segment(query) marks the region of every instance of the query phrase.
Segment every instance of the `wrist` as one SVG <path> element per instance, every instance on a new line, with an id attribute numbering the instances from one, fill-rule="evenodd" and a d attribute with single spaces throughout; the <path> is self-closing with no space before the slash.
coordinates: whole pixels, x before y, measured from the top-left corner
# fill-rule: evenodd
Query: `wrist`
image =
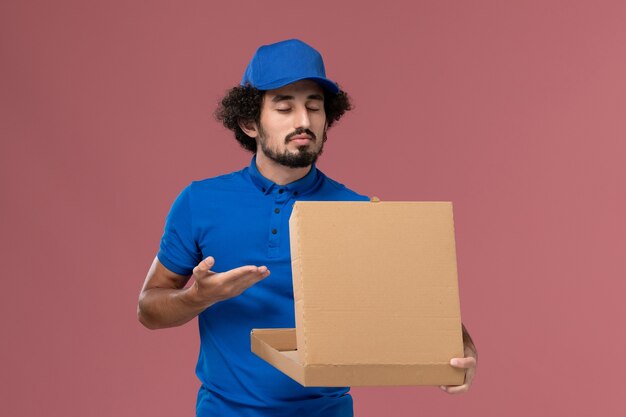
<path id="1" fill-rule="evenodd" d="M 198 286 L 196 282 L 195 282 L 184 290 L 182 295 L 185 302 L 189 305 L 199 309 L 203 310 L 214 304 L 214 301 L 200 295 Z"/>

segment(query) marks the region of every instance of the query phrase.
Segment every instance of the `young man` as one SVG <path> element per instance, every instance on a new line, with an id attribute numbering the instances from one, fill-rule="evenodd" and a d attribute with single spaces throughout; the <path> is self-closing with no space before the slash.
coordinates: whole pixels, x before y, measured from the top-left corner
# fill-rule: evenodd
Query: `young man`
<path id="1" fill-rule="evenodd" d="M 327 129 L 351 108 L 348 96 L 332 81 L 327 79 L 321 55 L 307 44 L 294 39 L 260 47 L 248 65 L 240 86 L 230 90 L 215 114 L 232 131 L 242 147 L 254 153 L 250 165 L 240 171 L 191 183 L 178 196 L 168 215 L 159 251 L 149 271 L 139 298 L 138 319 L 148 328 L 155 329 L 181 325 L 198 316 L 201 344 L 196 372 L 202 384 L 197 399 L 197 416 L 353 416 L 352 399 L 347 388 L 304 388 L 250 352 L 250 335 L 251 328 L 295 328 L 288 223 L 293 203 L 298 200 L 369 201 L 368 197 L 356 193 L 328 177 L 316 168 L 315 162 L 323 150 Z M 460 367 L 468 368 L 465 386 L 441 388 L 451 393 L 468 390 L 473 375 L 476 353 L 468 334 L 464 331 L 467 357 L 455 359 Z M 192 275 L 194 284 L 183 288 Z"/>

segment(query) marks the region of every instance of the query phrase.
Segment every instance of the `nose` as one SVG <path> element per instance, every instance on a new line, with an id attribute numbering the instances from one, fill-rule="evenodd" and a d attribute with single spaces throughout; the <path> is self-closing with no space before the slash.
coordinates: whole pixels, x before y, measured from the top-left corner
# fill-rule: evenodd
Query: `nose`
<path id="1" fill-rule="evenodd" d="M 308 111 L 306 107 L 302 107 L 296 112 L 295 125 L 294 127 L 297 128 L 306 129 L 310 128 L 310 120 L 309 116 Z"/>

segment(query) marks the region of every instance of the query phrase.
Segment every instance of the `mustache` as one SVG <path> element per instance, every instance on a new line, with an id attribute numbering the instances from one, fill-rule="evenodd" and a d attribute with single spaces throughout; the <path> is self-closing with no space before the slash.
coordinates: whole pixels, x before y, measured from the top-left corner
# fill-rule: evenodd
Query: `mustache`
<path id="1" fill-rule="evenodd" d="M 309 135 L 312 139 L 314 141 L 317 139 L 316 136 L 311 130 L 302 128 L 298 128 L 293 132 L 289 134 L 285 137 L 285 143 L 289 142 L 294 136 L 299 135 L 305 134 Z"/>

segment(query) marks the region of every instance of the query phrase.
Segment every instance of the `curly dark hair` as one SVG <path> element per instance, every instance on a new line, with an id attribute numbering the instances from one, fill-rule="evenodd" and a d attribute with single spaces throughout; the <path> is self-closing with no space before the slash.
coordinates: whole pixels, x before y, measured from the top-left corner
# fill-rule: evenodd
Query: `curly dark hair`
<path id="1" fill-rule="evenodd" d="M 236 86 L 229 90 L 219 104 L 214 114 L 218 121 L 221 121 L 226 128 L 233 131 L 236 139 L 243 148 L 251 152 L 256 153 L 256 143 L 255 139 L 248 136 L 239 126 L 239 122 L 248 122 L 252 121 L 258 124 L 260 120 L 260 114 L 265 91 L 249 86 Z M 349 97 L 347 93 L 340 90 L 337 94 L 327 93 L 324 97 L 324 106 L 328 128 L 329 128 L 342 117 L 345 112 L 353 108 Z"/>

